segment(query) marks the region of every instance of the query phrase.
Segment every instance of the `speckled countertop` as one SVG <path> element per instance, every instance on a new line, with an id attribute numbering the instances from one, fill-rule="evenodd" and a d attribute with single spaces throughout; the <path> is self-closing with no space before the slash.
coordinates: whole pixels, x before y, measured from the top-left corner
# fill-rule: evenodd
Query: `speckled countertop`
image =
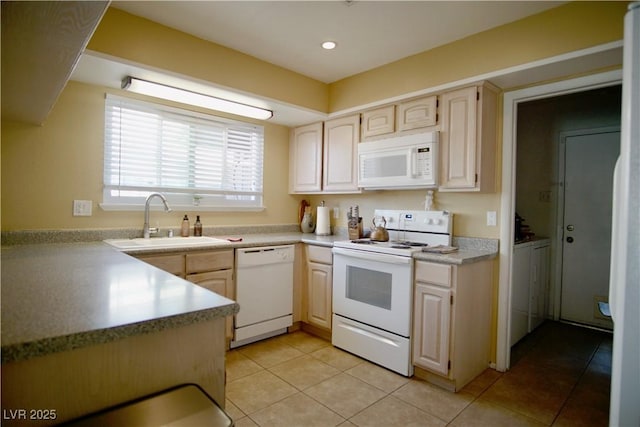
<path id="1" fill-rule="evenodd" d="M 220 238 L 241 236 L 241 242 L 223 242 L 195 248 L 143 248 L 121 252 L 101 241 L 65 243 L 16 244 L 2 247 L 2 364 L 47 354 L 115 340 L 128 336 L 156 331 L 237 313 L 239 304 L 148 265 L 127 255 L 181 251 L 218 249 L 303 243 L 332 247 L 335 241 L 348 239 L 345 234 L 319 236 L 285 229 L 261 233 L 238 233 L 229 232 L 212 236 Z M 498 252 L 498 240 L 453 237 L 453 245 L 459 247 L 459 251 L 449 254 L 415 253 L 414 259 L 453 264 L 463 264 L 494 258 Z M 48 233 L 46 239 L 55 239 L 55 233 Z M 17 234 L 17 240 L 25 238 Z"/>
<path id="2" fill-rule="evenodd" d="M 117 340 L 128 336 L 152 332 L 234 314 L 239 310 L 235 302 L 137 260 L 101 242 L 92 243 L 48 244 L 6 246 L 2 248 L 1 330 L 2 363 L 14 362 L 51 353 Z"/>

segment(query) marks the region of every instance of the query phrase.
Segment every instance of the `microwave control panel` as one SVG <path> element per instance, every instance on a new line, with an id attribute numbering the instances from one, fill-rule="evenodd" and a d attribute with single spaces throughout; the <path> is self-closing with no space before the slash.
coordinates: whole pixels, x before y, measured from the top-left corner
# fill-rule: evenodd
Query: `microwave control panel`
<path id="1" fill-rule="evenodd" d="M 415 169 L 416 175 L 423 176 L 428 176 L 432 174 L 433 154 L 430 146 L 425 146 L 416 148 L 416 152 L 415 156 L 416 162 L 416 167 Z"/>

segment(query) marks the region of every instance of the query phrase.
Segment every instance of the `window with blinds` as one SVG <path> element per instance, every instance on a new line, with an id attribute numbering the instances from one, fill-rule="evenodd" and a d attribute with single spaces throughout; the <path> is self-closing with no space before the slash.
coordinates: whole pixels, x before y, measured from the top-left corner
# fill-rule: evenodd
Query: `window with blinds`
<path id="1" fill-rule="evenodd" d="M 261 209 L 263 205 L 263 161 L 264 127 L 145 102 L 107 95 L 105 113 L 104 174 L 104 204 L 107 209 L 134 209 L 144 203 L 147 195 L 153 192 L 162 192 L 174 209 L 183 206 L 190 208 L 239 210 L 248 209 Z"/>

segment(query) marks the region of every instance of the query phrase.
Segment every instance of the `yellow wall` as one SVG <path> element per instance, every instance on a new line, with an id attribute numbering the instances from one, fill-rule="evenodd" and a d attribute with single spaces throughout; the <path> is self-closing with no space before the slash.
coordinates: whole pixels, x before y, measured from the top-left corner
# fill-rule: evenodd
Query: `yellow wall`
<path id="1" fill-rule="evenodd" d="M 328 104 L 328 94 L 326 84 L 299 74 L 214 43 L 208 42 L 198 38 L 113 8 L 109 8 L 88 45 L 88 49 L 192 77 L 283 101 L 322 112 L 327 112 Z"/>
<path id="2" fill-rule="evenodd" d="M 44 125 L 40 127 L 14 122 L 2 121 L 2 230 L 107 228 L 116 227 L 142 227 L 143 217 L 142 212 L 105 212 L 96 205 L 102 200 L 103 143 L 104 135 L 104 93 L 113 91 L 104 88 L 70 81 Z M 288 181 L 287 165 L 288 159 L 288 127 L 265 123 L 265 147 L 264 180 L 266 210 L 262 212 L 198 212 L 204 225 L 272 224 L 296 223 L 298 199 L 285 193 Z M 177 211 L 172 213 L 152 212 L 151 217 L 154 225 L 157 220 L 162 227 L 178 227 L 184 213 L 188 212 Z M 93 213 L 92 217 L 72 217 L 72 204 L 74 199 L 93 200 Z"/>
<path id="3" fill-rule="evenodd" d="M 328 85 L 240 53 L 114 9 L 109 9 L 89 45 L 89 49 L 204 80 L 274 98 L 320 111 L 335 111 L 394 96 L 549 56 L 621 39 L 626 2 L 577 2 L 560 7 Z M 73 228 L 130 227 L 139 225 L 142 213 L 104 212 L 96 205 L 101 200 L 102 180 L 103 100 L 105 88 L 71 82 L 67 86 L 43 127 L 2 121 L 2 230 Z M 288 160 L 288 128 L 267 123 L 265 127 L 265 200 L 267 211 L 259 213 L 203 213 L 203 224 L 273 224 L 294 223 L 297 218 L 297 203 L 303 197 L 286 195 Z M 486 210 L 499 211 L 500 196 L 496 193 L 485 195 L 463 193 L 453 194 L 437 193 L 438 206 L 456 213 L 454 234 L 481 237 L 498 237 L 498 227 L 486 227 Z M 338 225 L 346 225 L 345 210 L 357 203 L 370 218 L 373 208 L 422 208 L 425 191 L 397 191 L 349 196 L 309 197 L 315 207 L 324 198 L 328 205 L 341 207 L 342 213 Z M 89 199 L 94 201 L 93 217 L 72 217 L 73 199 Z M 183 212 L 152 214 L 161 226 L 177 226 Z M 496 153 L 499 171 L 501 146 L 499 137 Z"/>
<path id="4" fill-rule="evenodd" d="M 330 84 L 330 99 L 329 110 L 333 112 L 416 91 L 553 56 L 623 39 L 623 19 L 628 1 L 613 2 L 573 2 L 457 41 Z"/>

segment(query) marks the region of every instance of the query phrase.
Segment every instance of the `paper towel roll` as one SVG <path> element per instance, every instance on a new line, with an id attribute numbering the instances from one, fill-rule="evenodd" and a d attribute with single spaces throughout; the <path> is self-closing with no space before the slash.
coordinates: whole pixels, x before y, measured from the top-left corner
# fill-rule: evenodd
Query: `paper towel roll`
<path id="1" fill-rule="evenodd" d="M 325 206 L 318 206 L 317 209 L 316 223 L 316 227 L 315 234 L 318 235 L 331 235 L 329 208 Z"/>

